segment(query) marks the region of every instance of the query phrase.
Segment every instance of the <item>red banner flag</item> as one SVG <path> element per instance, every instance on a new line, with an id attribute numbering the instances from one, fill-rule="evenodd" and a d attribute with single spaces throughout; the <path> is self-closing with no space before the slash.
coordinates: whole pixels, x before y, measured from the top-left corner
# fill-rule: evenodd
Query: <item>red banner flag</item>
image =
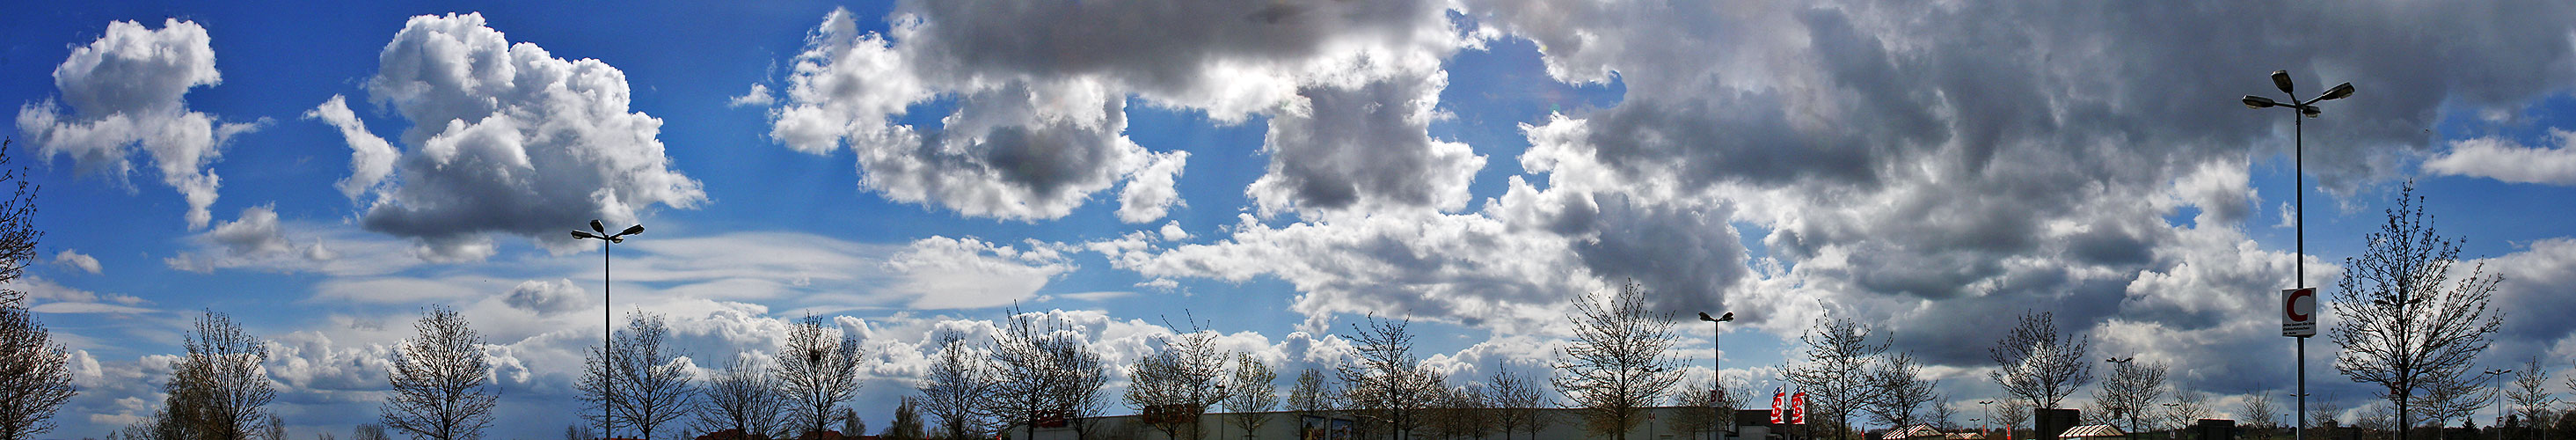
<path id="1" fill-rule="evenodd" d="M 1772 403 L 1770 415 L 1770 423 L 1776 425 L 1783 423 L 1784 400 L 1786 396 L 1785 389 L 1776 389 Z"/>
<path id="2" fill-rule="evenodd" d="M 1805 418 L 1807 403 L 1807 394 L 1802 391 L 1793 395 L 1790 406 L 1790 414 L 1791 424 L 1803 424 L 1807 423 Z"/>

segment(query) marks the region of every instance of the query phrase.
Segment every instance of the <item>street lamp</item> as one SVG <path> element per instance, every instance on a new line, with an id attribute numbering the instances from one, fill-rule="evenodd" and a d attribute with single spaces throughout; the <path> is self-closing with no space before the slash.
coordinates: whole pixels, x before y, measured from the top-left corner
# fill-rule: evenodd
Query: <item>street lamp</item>
<path id="1" fill-rule="evenodd" d="M 2114 408 L 2114 419 L 2120 418 L 2120 413 L 2125 409 L 2130 422 L 2126 431 L 2136 431 L 2139 427 L 2139 414 L 2143 408 Z M 2105 358 L 2106 363 L 2119 364 L 2113 368 L 2115 377 L 2119 374 L 2119 369 L 2127 367 L 2135 359 L 2135 355 L 2125 358 Z M 2134 436 L 2135 432 L 2124 432 L 2124 437 Z"/>
<path id="2" fill-rule="evenodd" d="M 639 234 L 645 230 L 641 225 L 635 225 L 615 234 L 606 233 L 600 221 L 595 219 L 589 223 L 590 232 L 575 230 L 570 233 L 578 239 L 602 239 L 603 253 L 603 342 L 601 360 L 604 368 L 615 368 L 615 363 L 611 361 L 611 346 L 613 342 L 613 328 L 612 321 L 613 309 L 609 307 L 610 297 L 609 263 L 610 243 L 621 243 L 626 236 Z M 601 421 L 603 428 L 603 438 L 614 438 L 610 417 L 604 414 Z M 602 392 L 613 393 L 613 371 L 604 371 L 608 377 L 603 377 Z M 612 396 L 601 396 L 606 399 Z M 607 407 L 602 406 L 605 413 Z"/>
<path id="3" fill-rule="evenodd" d="M 2275 107 L 2290 109 L 2300 116 L 2314 118 L 2321 116 L 2321 109 L 2314 105 L 2318 102 L 2343 98 L 2353 95 L 2355 88 L 2348 82 L 2334 86 L 2321 95 L 2309 100 L 2299 100 L 2294 90 L 2293 83 L 2285 69 L 2271 73 L 2270 77 L 2275 86 L 2291 99 L 2287 104 L 2259 96 L 2247 95 L 2240 100 L 2247 107 L 2257 109 Z M 2298 289 L 2305 289 L 2304 277 L 2304 195 L 2303 148 L 2303 118 L 2294 116 L 2294 198 L 2296 205 L 2294 232 L 2297 252 L 2294 281 Z M 2298 336 L 2296 358 L 2298 399 L 2295 411 L 2305 415 L 2306 390 L 2305 385 L 2305 342 L 2308 336 Z M 2306 419 L 2302 417 L 2294 433 L 2294 440 L 2305 440 Z"/>
<path id="4" fill-rule="evenodd" d="M 1991 421 L 1993 417 L 1990 405 L 1996 402 L 1993 400 L 1983 400 L 1977 402 L 1983 409 L 1986 420 Z M 1986 433 L 1990 428 L 1984 424 L 1980 424 L 1980 433 Z"/>
<path id="5" fill-rule="evenodd" d="M 2498 411 L 2497 421 L 2489 427 L 2500 427 L 2504 425 L 2503 420 L 2507 411 L 2501 404 L 2501 383 L 2494 385 L 2496 391 L 2491 392 L 2491 400 L 2495 405 Z M 2516 370 L 2504 369 L 2491 369 L 2482 372 L 2486 380 L 2492 382 L 2499 375 L 2516 373 Z"/>
<path id="6" fill-rule="evenodd" d="M 1714 317 L 1704 312 L 1698 312 L 1699 319 L 1712 323 L 1712 393 L 1718 393 L 1718 399 L 1712 399 L 1712 410 L 1724 426 L 1723 431 L 1712 435 L 1722 438 L 1733 433 L 1734 420 L 1725 413 L 1729 410 L 1723 398 L 1722 363 L 1722 350 L 1719 340 L 1722 335 L 1721 324 L 1735 319 L 1733 312 L 1723 312 L 1720 316 Z"/>

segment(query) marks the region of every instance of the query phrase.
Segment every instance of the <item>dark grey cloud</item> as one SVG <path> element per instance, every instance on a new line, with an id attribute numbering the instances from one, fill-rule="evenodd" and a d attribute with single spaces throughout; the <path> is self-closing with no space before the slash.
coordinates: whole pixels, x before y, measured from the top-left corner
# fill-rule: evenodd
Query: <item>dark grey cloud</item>
<path id="1" fill-rule="evenodd" d="M 1426 136 L 1444 79 L 1435 75 L 1372 82 L 1354 87 L 1310 86 L 1299 89 L 1300 107 L 1271 118 L 1263 150 L 1272 156 L 1268 171 L 1247 189 L 1266 212 L 1292 210 L 1338 210 L 1364 206 L 1421 207 L 1455 210 L 1465 206 L 1468 184 L 1485 161 L 1463 143 L 1437 141 Z"/>

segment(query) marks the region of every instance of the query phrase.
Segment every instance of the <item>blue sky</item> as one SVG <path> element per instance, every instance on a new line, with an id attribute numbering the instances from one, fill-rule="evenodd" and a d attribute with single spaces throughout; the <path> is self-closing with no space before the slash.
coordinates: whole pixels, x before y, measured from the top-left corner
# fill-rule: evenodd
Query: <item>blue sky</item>
<path id="1" fill-rule="evenodd" d="M 2415 181 L 2442 230 L 2506 280 L 2497 300 L 2509 323 L 2482 363 L 2576 356 L 2575 326 L 2538 318 L 2576 309 L 2576 230 L 2572 18 L 2566 6 L 2438 8 L 2373 2 L 2326 14 L 2311 5 L 2070 5 L 1976 2 L 1928 7 L 1867 4 L 1572 3 L 1481 1 L 1337 3 L 1010 2 L 661 4 L 614 8 L 493 3 L 111 3 L 15 7 L 0 28 L 0 99 L 17 103 L 8 156 L 40 186 L 40 259 L 15 286 L 78 359 L 82 388 L 49 436 L 97 436 L 149 413 L 186 320 L 205 309 L 230 314 L 273 343 L 269 370 L 284 392 L 272 408 L 303 437 L 372 419 L 386 353 L 426 305 L 456 306 L 494 343 L 501 438 L 551 436 L 569 422 L 574 353 L 599 335 L 599 249 L 562 234 L 595 217 L 651 229 L 616 250 L 615 308 L 667 314 L 698 366 L 775 349 L 766 333 L 810 312 L 868 336 L 872 357 L 862 414 L 879 421 L 924 365 L 920 344 L 930 332 L 986 332 L 1011 303 L 1083 321 L 1114 359 L 1129 359 L 1188 315 L 1206 321 L 1233 346 L 1296 369 L 1336 362 L 1347 346 L 1331 335 L 1370 314 L 1414 319 L 1431 362 L 1464 382 L 1503 367 L 1535 372 L 1567 335 L 1561 316 L 1572 296 L 1634 279 L 1677 315 L 1723 308 L 1746 317 L 1727 334 L 1726 376 L 1762 387 L 1800 352 L 1794 338 L 1819 316 L 1859 316 L 1923 359 L 1957 402 L 1993 397 L 1984 346 L 2002 333 L 1988 317 L 2045 309 L 2108 352 L 2176 363 L 2176 385 L 2217 395 L 2223 412 L 2251 393 L 2287 393 L 2289 342 L 2271 331 L 2270 296 L 2290 283 L 2292 190 L 2307 190 L 2311 284 L 2329 286 L 2404 181 Z M 2306 124 L 2308 187 L 2292 184 L 2289 115 L 2235 105 L 2238 94 L 2277 96 L 2264 74 L 2288 68 L 2306 95 L 2346 80 L 2361 90 Z M 2311 387 L 2357 408 L 2368 391 L 2316 366 Z M 1681 354 L 1706 378 L 1706 329 L 1685 321 Z M 2251 17 L 2330 17 L 2287 25 Z"/>

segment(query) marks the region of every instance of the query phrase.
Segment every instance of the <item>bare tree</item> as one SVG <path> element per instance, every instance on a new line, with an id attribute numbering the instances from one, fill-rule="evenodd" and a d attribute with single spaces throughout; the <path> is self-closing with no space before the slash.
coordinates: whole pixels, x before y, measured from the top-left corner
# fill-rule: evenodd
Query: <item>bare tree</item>
<path id="1" fill-rule="evenodd" d="M 2345 408 L 2342 403 L 2330 397 L 2310 400 L 2308 405 L 2307 425 L 2313 427 L 2338 425 Z"/>
<path id="2" fill-rule="evenodd" d="M 1867 327 L 1850 318 L 1829 318 L 1820 319 L 1801 339 L 1808 347 L 1805 362 L 1791 367 L 1781 373 L 1785 380 L 1797 384 L 1808 393 L 1813 415 L 1822 416 L 1822 420 L 1831 421 L 1837 435 L 1845 433 L 1850 425 L 1849 416 L 1877 398 L 1878 387 L 1873 386 L 1869 372 L 1890 345 Z"/>
<path id="3" fill-rule="evenodd" d="M 2160 362 L 2139 362 L 2133 357 L 2124 362 L 2115 362 L 2110 376 L 2096 389 L 2092 399 L 2113 418 L 2126 422 L 2124 429 L 2128 432 L 2144 432 L 2146 428 L 2140 422 L 2164 395 L 2169 369 L 2168 365 Z"/>
<path id="4" fill-rule="evenodd" d="M 1278 394 L 1275 385 L 1277 374 L 1268 364 L 1250 353 L 1238 353 L 1236 365 L 1229 382 L 1225 406 L 1228 411 L 1235 413 L 1231 423 L 1243 431 L 1247 439 L 1270 421 L 1271 416 L 1268 412 L 1279 403 Z"/>
<path id="5" fill-rule="evenodd" d="M 1123 395 L 1128 405 L 1146 416 L 1144 421 L 1171 438 L 1182 438 L 1184 429 L 1188 438 L 1200 438 L 1204 429 L 1199 422 L 1207 407 L 1226 398 L 1222 385 L 1227 354 L 1217 347 L 1214 332 L 1204 330 L 1193 319 L 1188 332 L 1162 336 L 1160 350 L 1137 359 L 1127 370 L 1132 382 Z"/>
<path id="6" fill-rule="evenodd" d="M 392 388 L 380 410 L 382 422 L 390 428 L 410 433 L 417 438 L 444 440 L 479 438 L 483 430 L 489 427 L 496 396 L 487 392 L 484 379 L 489 368 L 480 337 L 455 310 L 434 305 L 425 316 L 415 323 L 416 336 L 401 343 L 395 350 L 388 379 Z"/>
<path id="7" fill-rule="evenodd" d="M 2030 427 L 2027 423 L 2032 416 L 2034 411 L 2027 401 L 2016 399 L 1997 399 L 1998 412 L 1993 413 L 1994 421 L 2003 426 L 2009 431 L 2016 428 L 2026 428 Z"/>
<path id="8" fill-rule="evenodd" d="M 1952 401 L 1947 394 L 1936 394 L 1930 402 L 1922 421 L 1944 431 L 1958 429 L 1957 418 L 1957 413 Z"/>
<path id="9" fill-rule="evenodd" d="M 1875 396 L 1863 405 L 1863 409 L 1870 414 L 1873 421 L 1895 427 L 1904 427 L 1920 422 L 1919 415 L 1924 406 L 1940 397 L 1933 381 L 1922 379 L 1921 366 L 1915 362 L 1909 352 L 1886 356 L 1869 375 L 1868 382 L 1875 389 L 1869 392 Z"/>
<path id="10" fill-rule="evenodd" d="M 2406 184 L 2379 231 L 2367 235 L 2368 250 L 2345 261 L 2346 274 L 2338 283 L 2331 306 L 2338 319 L 2328 335 L 2341 349 L 2334 368 L 2354 381 L 2379 385 L 2377 396 L 2394 404 L 2398 426 L 2410 426 L 2414 401 L 2432 385 L 2455 382 L 2473 369 L 2475 358 L 2487 348 L 2493 333 L 2501 326 L 2501 313 L 2489 313 L 2489 302 L 2502 276 L 2483 273 L 2482 266 L 2471 269 L 2465 278 L 2453 282 L 2450 277 L 2459 253 L 2459 242 L 2437 234 L 2412 191 L 2412 182 Z M 2408 434 L 2401 430 L 2395 438 L 2405 440 Z"/>
<path id="11" fill-rule="evenodd" d="M 2183 429 L 2200 419 L 2207 418 L 2212 414 L 2207 402 L 2206 394 L 2196 391 L 2177 388 L 2172 393 L 2173 400 L 2170 405 L 2166 405 L 2165 415 L 2171 429 Z"/>
<path id="12" fill-rule="evenodd" d="M 51 341 L 49 332 L 30 310 L 16 303 L 0 303 L 0 440 L 23 440 L 55 428 L 51 418 L 60 406 L 77 393 L 69 366 L 69 355 L 64 345 Z M 0 240 L 5 240 L 6 232 L 0 232 Z M 0 215 L 0 221 L 5 221 L 5 215 Z"/>
<path id="13" fill-rule="evenodd" d="M 990 365 L 989 354 L 974 351 L 956 332 L 944 332 L 935 337 L 940 349 L 918 391 L 922 397 L 919 402 L 929 416 L 938 420 L 944 433 L 961 438 L 980 436 L 992 412 L 988 403 L 996 386 L 994 367 Z"/>
<path id="14" fill-rule="evenodd" d="M 711 377 L 701 389 L 700 406 L 694 426 L 697 430 L 712 432 L 732 432 L 740 434 L 742 438 L 728 440 L 743 440 L 756 436 L 778 436 L 784 434 L 783 413 L 786 398 L 780 390 L 782 384 L 770 370 L 747 362 L 738 355 L 725 369 Z"/>
<path id="15" fill-rule="evenodd" d="M 6 168 L 12 156 L 8 152 L 11 140 L 0 140 L 0 186 L 14 185 L 14 192 L 8 197 L 0 200 L 0 284 L 20 279 L 27 264 L 37 258 L 35 249 L 44 233 L 33 227 L 36 195 L 39 188 L 27 180 L 23 168 Z M 24 306 L 25 293 L 10 289 L 0 289 L 0 306 L 11 305 Z"/>
<path id="16" fill-rule="evenodd" d="M 2409 406 L 2422 411 L 2424 417 L 2418 421 L 2430 421 L 2432 427 L 2443 427 L 2455 419 L 2463 419 L 2485 407 L 2491 396 L 2489 388 L 2472 376 L 2461 376 L 2424 385 L 2424 391 L 2413 399 Z"/>
<path id="17" fill-rule="evenodd" d="M 1507 440 L 1515 429 L 1531 433 L 1534 438 L 1538 431 L 1548 424 L 1542 407 L 1552 406 L 1534 382 L 1498 365 L 1494 374 L 1489 380 L 1489 388 L 1494 397 L 1492 404 L 1500 411 L 1497 422 L 1503 427 L 1502 432 Z"/>
<path id="18" fill-rule="evenodd" d="M 2091 344 L 2089 337 L 2062 337 L 2051 312 L 2031 312 L 2022 316 L 2018 324 L 1990 349 L 1990 357 L 1999 367 L 1988 376 L 2009 393 L 2024 400 L 2028 408 L 2056 408 L 2061 400 L 2092 380 L 2091 365 L 2086 357 Z"/>
<path id="19" fill-rule="evenodd" d="M 1441 438 L 1480 438 L 1494 430 L 1494 413 L 1482 387 L 1469 385 L 1441 390 L 1436 404 L 1426 411 L 1427 426 Z"/>
<path id="20" fill-rule="evenodd" d="M 281 418 L 273 414 L 269 414 L 261 425 L 262 435 L 259 437 L 266 440 L 287 440 L 288 433 Z"/>
<path id="21" fill-rule="evenodd" d="M 1027 437 L 1034 437 L 1036 428 L 1043 423 L 1065 423 L 1075 429 L 1077 437 L 1090 435 L 1089 419 L 1103 407 L 1098 390 L 1106 385 L 1107 366 L 1085 341 L 1076 326 L 1042 313 L 1025 313 L 1016 306 L 1008 309 L 1009 323 L 996 334 L 991 354 L 998 371 L 998 391 L 992 403 L 1000 418 L 1023 427 Z"/>
<path id="22" fill-rule="evenodd" d="M 663 344 L 668 336 L 668 327 L 661 315 L 638 312 L 630 314 L 629 325 L 615 334 L 614 350 L 586 358 L 585 375 L 578 385 L 584 393 L 583 398 L 615 425 L 626 425 L 638 430 L 643 438 L 651 440 L 653 431 L 694 409 L 693 377 L 681 355 Z"/>
<path id="23" fill-rule="evenodd" d="M 369 423 L 354 426 L 352 436 L 354 440 L 391 440 L 388 434 L 387 429 L 384 425 Z M 583 437 L 584 440 L 590 437 Z"/>
<path id="24" fill-rule="evenodd" d="M 2547 413 L 2557 406 L 2558 401 L 2548 387 L 2549 371 L 2541 366 L 2538 356 L 2529 357 L 2522 369 L 2516 372 L 2517 379 L 2513 383 L 2514 387 L 2506 393 L 2506 399 L 2513 406 L 2512 410 L 2529 426 L 2538 427 L 2546 426 Z"/>
<path id="25" fill-rule="evenodd" d="M 270 357 L 264 342 L 249 334 L 224 314 L 207 311 L 196 320 L 184 343 L 188 355 L 172 366 L 172 377 L 164 386 L 166 393 L 163 432 L 179 432 L 192 439 L 241 440 L 253 437 L 267 414 L 262 408 L 275 398 L 274 386 L 260 366 Z"/>
<path id="26" fill-rule="evenodd" d="M 1631 281 L 1613 293 L 1594 292 L 1576 296 L 1573 303 L 1576 313 L 1569 317 L 1575 332 L 1573 340 L 1558 352 L 1555 375 L 1550 378 L 1555 388 L 1581 409 L 1588 426 L 1594 431 L 1624 440 L 1632 427 L 1644 421 L 1643 408 L 1656 404 L 1661 396 L 1681 380 L 1681 364 L 1669 351 L 1677 341 L 1671 312 L 1656 313 L 1647 305 L 1643 285 Z"/>
<path id="27" fill-rule="evenodd" d="M 1287 408 L 1298 413 L 1302 416 L 1321 416 L 1335 409 L 1332 403 L 1334 392 L 1321 371 L 1311 367 L 1302 370 L 1295 382 L 1285 403 Z"/>
<path id="28" fill-rule="evenodd" d="M 2257 392 L 2248 396 L 2240 405 L 2235 416 L 2242 420 L 2246 426 L 2268 438 L 2271 432 L 2281 427 L 2281 420 L 2280 410 L 2276 408 L 2270 393 L 2266 392 Z"/>
<path id="29" fill-rule="evenodd" d="M 784 384 L 790 425 L 795 434 L 815 433 L 827 430 L 840 415 L 842 406 L 855 395 L 862 385 L 857 372 L 864 355 L 857 334 L 844 334 L 824 319 L 809 314 L 790 330 L 787 341 L 775 363 L 775 373 Z"/>
<path id="30" fill-rule="evenodd" d="M 1433 405 L 1441 380 L 1410 354 L 1412 335 L 1408 330 L 1409 320 L 1382 320 L 1371 315 L 1367 327 L 1354 323 L 1355 362 L 1338 366 L 1338 374 L 1346 387 L 1344 393 L 1351 407 L 1363 417 L 1387 427 L 1391 433 L 1408 437 L 1421 423 L 1421 411 Z"/>
<path id="31" fill-rule="evenodd" d="M 1701 434 L 1721 430 L 1721 417 L 1732 410 L 1714 390 L 1720 387 L 1713 381 L 1707 386 L 1674 394 L 1671 404 L 1679 409 L 1672 413 L 1672 419 L 1667 426 L 1687 437 L 1698 438 Z"/>

